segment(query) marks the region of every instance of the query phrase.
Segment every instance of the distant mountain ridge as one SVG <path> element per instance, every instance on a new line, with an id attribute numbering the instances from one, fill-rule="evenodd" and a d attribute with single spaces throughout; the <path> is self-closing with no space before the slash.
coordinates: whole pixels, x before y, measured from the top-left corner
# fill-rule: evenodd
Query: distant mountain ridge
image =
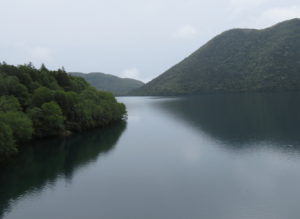
<path id="1" fill-rule="evenodd" d="M 285 21 L 268 28 L 260 30 L 252 29 L 233 29 L 225 32 L 215 37 L 192 54 L 165 72 L 142 87 L 132 92 L 133 95 L 180 95 L 204 93 L 231 92 L 264 91 L 300 90 L 300 19 L 295 19 Z"/>
<path id="2" fill-rule="evenodd" d="M 144 85 L 144 83 L 138 80 L 127 78 L 121 78 L 113 75 L 101 73 L 99 72 L 86 73 L 76 72 L 69 72 L 70 75 L 81 77 L 83 78 L 93 86 L 100 90 L 108 91 L 113 93 L 115 95 L 125 95 L 129 93 L 131 91 L 140 87 Z"/>

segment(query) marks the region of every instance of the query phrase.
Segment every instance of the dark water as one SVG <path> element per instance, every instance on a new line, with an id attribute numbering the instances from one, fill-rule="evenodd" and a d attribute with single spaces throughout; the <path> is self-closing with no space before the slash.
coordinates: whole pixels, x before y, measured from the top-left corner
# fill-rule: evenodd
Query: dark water
<path id="1" fill-rule="evenodd" d="M 173 98 L 132 97 L 119 99 L 128 106 L 129 116 L 127 123 L 118 124 L 103 130 L 95 130 L 68 138 L 43 141 L 32 147 L 25 148 L 17 159 L 0 168 L 0 215 L 6 219 L 80 219 L 84 218 L 99 219 L 219 219 L 300 219 L 300 95 L 296 93 L 278 94 L 205 95 L 196 97 Z"/>

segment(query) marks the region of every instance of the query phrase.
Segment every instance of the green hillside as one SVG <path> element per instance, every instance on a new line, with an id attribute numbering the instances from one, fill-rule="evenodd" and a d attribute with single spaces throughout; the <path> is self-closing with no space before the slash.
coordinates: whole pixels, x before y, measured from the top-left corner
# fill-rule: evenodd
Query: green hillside
<path id="1" fill-rule="evenodd" d="M 140 81 L 134 79 L 126 78 L 121 78 L 113 75 L 101 73 L 91 73 L 87 74 L 76 72 L 70 72 L 71 75 L 78 76 L 83 78 L 93 86 L 97 88 L 98 90 L 102 90 L 111 92 L 115 95 L 125 95 L 129 93 L 131 91 L 140 87 L 144 85 L 144 83 Z"/>
<path id="2" fill-rule="evenodd" d="M 259 30 L 253 29 L 235 29 L 227 31 L 215 37 L 191 55 L 144 86 L 131 93 L 134 95 L 179 95 L 205 93 L 230 92 L 263 91 L 300 90 L 300 19 L 294 19 L 283 22 L 266 29 Z"/>
<path id="3" fill-rule="evenodd" d="M 43 65 L 39 70 L 31 65 L 12 66 L 5 63 L 0 63 L 0 157 L 7 156 L 16 153 L 20 145 L 27 141 L 37 138 L 42 138 L 60 135 L 68 135 L 72 132 L 78 132 L 87 129 L 97 127 L 104 126 L 114 121 L 121 120 L 126 113 L 125 105 L 117 102 L 110 92 L 98 91 L 87 83 L 84 79 L 68 75 L 64 70 L 50 71 Z"/>

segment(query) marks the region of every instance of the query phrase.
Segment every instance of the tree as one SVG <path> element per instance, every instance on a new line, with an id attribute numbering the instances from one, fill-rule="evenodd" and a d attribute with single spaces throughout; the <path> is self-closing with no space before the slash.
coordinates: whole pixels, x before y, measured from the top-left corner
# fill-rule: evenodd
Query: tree
<path id="1" fill-rule="evenodd" d="M 39 70 L 42 71 L 48 71 L 48 70 L 43 62 Z"/>
<path id="2" fill-rule="evenodd" d="M 5 156 L 7 156 L 17 152 L 17 150 L 13 135 L 11 128 L 4 122 L 0 120 L 0 155 Z"/>
<path id="3" fill-rule="evenodd" d="M 58 104 L 52 101 L 51 102 L 45 103 L 41 106 L 41 108 L 36 107 L 32 109 L 28 112 L 33 122 L 35 134 L 36 136 L 41 137 L 59 135 L 64 129 L 64 123 L 65 117 L 64 117 L 61 109 Z"/>
<path id="4" fill-rule="evenodd" d="M 5 122 L 5 124 L 9 126 L 12 131 L 15 141 L 20 142 L 22 142 L 30 140 L 32 137 L 33 131 L 32 122 L 28 116 L 22 112 L 12 112 L 14 111 L 10 112 L 2 113 L 0 115 L 0 120 L 4 122 Z"/>
<path id="5" fill-rule="evenodd" d="M 55 135 L 61 133 L 64 129 L 64 122 L 65 118 L 64 117 L 61 109 L 60 106 L 56 103 L 52 101 L 53 102 L 45 103 L 43 104 L 41 108 L 44 116 L 43 118 L 45 127 L 46 128 L 49 135 Z"/>
<path id="6" fill-rule="evenodd" d="M 34 92 L 32 98 L 32 106 L 39 107 L 44 103 L 51 101 L 54 99 L 54 92 L 48 88 L 44 87 L 38 87 Z"/>
<path id="7" fill-rule="evenodd" d="M 6 112 L 11 111 L 15 112 L 16 111 L 21 111 L 21 106 L 17 98 L 13 96 L 1 96 L 0 99 L 0 111 Z"/>

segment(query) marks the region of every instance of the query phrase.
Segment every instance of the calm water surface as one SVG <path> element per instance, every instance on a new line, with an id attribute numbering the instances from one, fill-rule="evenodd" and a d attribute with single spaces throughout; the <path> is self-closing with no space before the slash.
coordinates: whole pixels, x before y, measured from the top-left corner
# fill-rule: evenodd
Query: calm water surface
<path id="1" fill-rule="evenodd" d="M 300 95 L 295 93 L 279 94 L 206 95 L 195 97 L 177 97 L 169 98 L 147 97 L 127 97 L 118 99 L 127 105 L 129 114 L 127 123 L 120 123 L 105 129 L 100 129 L 63 139 L 56 139 L 39 142 L 23 150 L 17 159 L 0 167 L 0 218 L 9 219 L 185 219 L 300 219 Z"/>

